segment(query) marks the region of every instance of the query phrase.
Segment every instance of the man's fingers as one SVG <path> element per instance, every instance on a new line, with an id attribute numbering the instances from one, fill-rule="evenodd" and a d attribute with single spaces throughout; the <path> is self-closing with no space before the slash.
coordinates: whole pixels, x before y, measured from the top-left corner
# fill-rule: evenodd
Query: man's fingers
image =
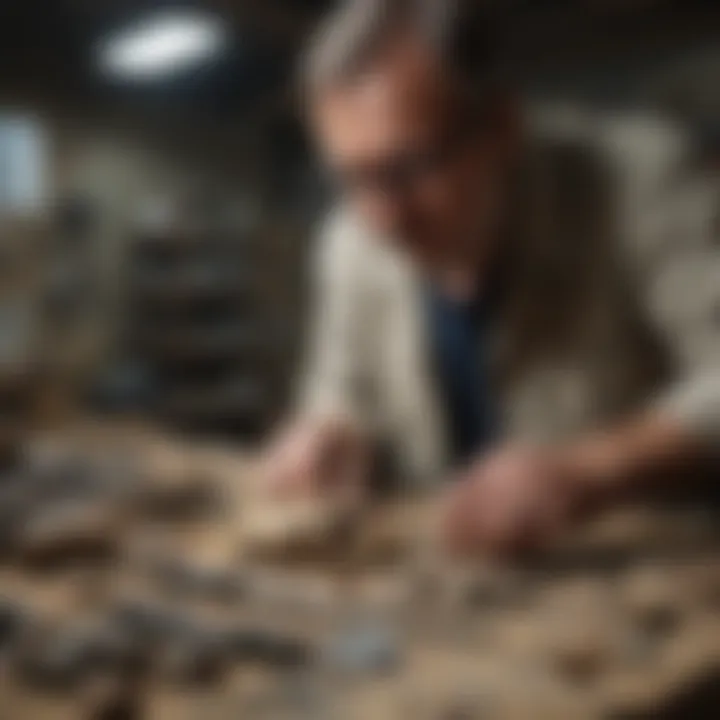
<path id="1" fill-rule="evenodd" d="M 265 484 L 271 494 L 284 497 L 299 494 L 307 489 L 316 473 L 315 468 L 315 450 L 308 444 L 303 448 L 295 437 L 285 440 L 281 440 L 278 446 L 270 452 L 266 462 L 264 476 Z"/>
<path id="2" fill-rule="evenodd" d="M 445 535 L 449 550 L 454 553 L 473 554 L 488 553 L 497 555 L 511 553 L 523 547 L 532 541 L 532 498 L 520 492 L 510 469 L 496 464 L 482 469 L 470 479 L 463 482 L 451 492 L 445 512 Z"/>
<path id="3" fill-rule="evenodd" d="M 288 435 L 281 439 L 269 456 L 266 468 L 266 484 L 271 493 L 284 497 L 337 494 L 349 497 L 353 493 L 358 494 L 364 483 L 367 466 L 367 455 L 362 444 L 351 437 L 327 428 L 317 428 L 306 432 L 300 431 Z"/>

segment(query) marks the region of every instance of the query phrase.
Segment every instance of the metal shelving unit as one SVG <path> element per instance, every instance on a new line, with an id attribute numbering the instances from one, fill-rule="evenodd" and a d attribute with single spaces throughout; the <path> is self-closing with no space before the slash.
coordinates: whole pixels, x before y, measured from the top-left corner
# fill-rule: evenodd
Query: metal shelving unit
<path id="1" fill-rule="evenodd" d="M 266 430 L 279 403 L 281 367 L 284 342 L 273 297 L 279 286 L 272 278 L 273 258 L 260 238 L 256 236 L 198 229 L 188 232 L 167 230 L 139 233 L 132 244 L 129 260 L 129 318 L 126 345 L 147 374 L 151 391 L 148 399 L 150 413 L 182 429 L 257 436 Z"/>

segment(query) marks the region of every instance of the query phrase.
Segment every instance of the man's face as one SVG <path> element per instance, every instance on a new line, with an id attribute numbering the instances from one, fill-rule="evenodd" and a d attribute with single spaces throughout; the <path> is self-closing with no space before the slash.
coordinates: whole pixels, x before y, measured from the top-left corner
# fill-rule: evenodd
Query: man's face
<path id="1" fill-rule="evenodd" d="M 346 84 L 324 90 L 315 101 L 313 120 L 320 149 L 346 196 L 369 226 L 410 253 L 421 264 L 434 266 L 477 256 L 477 244 L 485 241 L 497 222 L 505 172 L 508 161 L 506 130 L 497 119 L 474 117 L 464 110 L 430 53 L 412 41 L 398 44 L 364 74 Z"/>

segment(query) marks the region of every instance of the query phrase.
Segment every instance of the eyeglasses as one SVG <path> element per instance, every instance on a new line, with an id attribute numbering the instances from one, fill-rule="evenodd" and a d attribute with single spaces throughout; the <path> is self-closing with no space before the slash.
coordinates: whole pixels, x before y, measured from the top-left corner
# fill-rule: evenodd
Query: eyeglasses
<path id="1" fill-rule="evenodd" d="M 341 169 L 337 175 L 342 188 L 351 195 L 369 192 L 396 196 L 411 194 L 423 183 L 443 172 L 465 147 L 471 138 L 480 130 L 477 122 L 466 122 L 454 126 L 453 130 L 446 133 L 427 148 L 400 152 L 384 161 L 365 166 Z"/>

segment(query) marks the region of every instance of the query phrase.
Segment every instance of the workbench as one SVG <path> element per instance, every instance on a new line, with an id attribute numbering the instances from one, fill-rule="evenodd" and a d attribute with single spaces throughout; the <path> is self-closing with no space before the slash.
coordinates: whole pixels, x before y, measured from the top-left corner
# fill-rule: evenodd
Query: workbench
<path id="1" fill-rule="evenodd" d="M 254 480 L 248 455 L 231 449 L 190 444 L 149 431 L 89 428 L 33 439 L 26 450 L 22 481 L 53 489 L 67 503 L 69 484 L 73 502 L 93 496 L 85 514 L 93 520 L 67 544 L 56 519 L 56 540 L 38 518 L 40 511 L 25 497 L 25 523 L 5 543 L 0 575 L 0 720 L 135 718 L 198 720 L 311 718 L 449 720 L 457 718 L 717 718 L 720 705 L 720 524 L 713 508 L 696 504 L 627 507 L 597 519 L 533 557 L 508 565 L 423 563 L 416 551 L 433 505 L 427 498 L 394 498 L 367 508 L 359 528 L 311 552 L 262 558 L 244 552 L 241 527 Z M 11 480 L 4 480 L 3 497 L 14 498 Z"/>

